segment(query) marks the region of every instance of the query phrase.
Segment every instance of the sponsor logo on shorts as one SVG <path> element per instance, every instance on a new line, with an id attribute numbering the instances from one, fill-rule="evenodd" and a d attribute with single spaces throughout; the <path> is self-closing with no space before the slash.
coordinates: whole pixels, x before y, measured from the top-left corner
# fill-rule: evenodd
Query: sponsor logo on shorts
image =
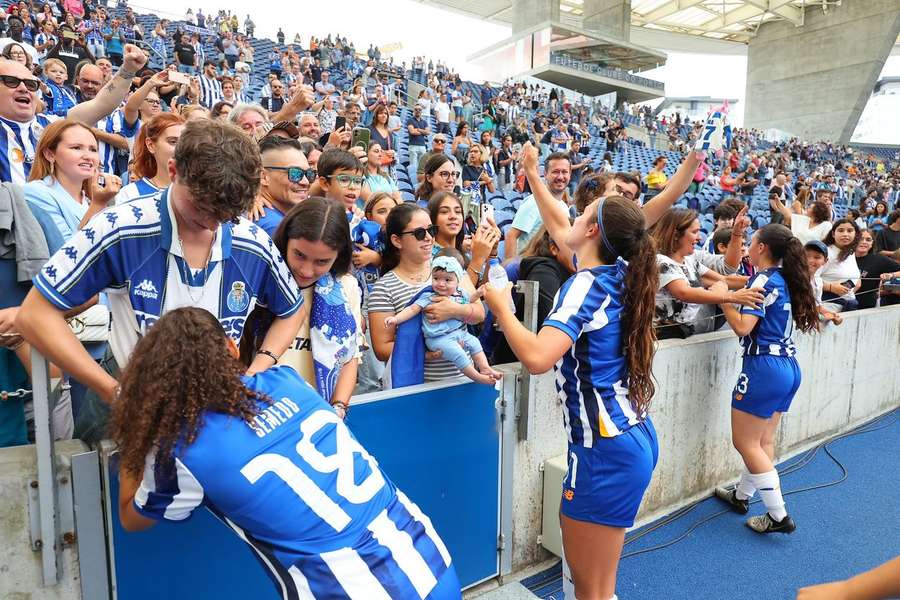
<path id="1" fill-rule="evenodd" d="M 739 393 L 734 395 L 734 399 L 737 401 L 741 401 L 743 399 L 744 395 Z"/>
<path id="2" fill-rule="evenodd" d="M 569 489 L 564 491 L 563 496 L 567 501 L 571 501 L 574 497 L 574 490 Z"/>

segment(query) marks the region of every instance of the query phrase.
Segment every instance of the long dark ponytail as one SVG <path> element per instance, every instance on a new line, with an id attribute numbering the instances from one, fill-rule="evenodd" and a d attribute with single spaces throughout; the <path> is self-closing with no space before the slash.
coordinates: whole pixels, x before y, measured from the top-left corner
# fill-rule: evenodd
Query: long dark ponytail
<path id="1" fill-rule="evenodd" d="M 819 330 L 819 321 L 816 302 L 810 279 L 806 255 L 803 245 L 786 226 L 779 224 L 767 224 L 756 232 L 757 240 L 767 246 L 774 260 L 781 260 L 781 272 L 790 293 L 793 320 L 797 328 L 804 332 Z"/>
<path id="2" fill-rule="evenodd" d="M 656 389 L 652 371 L 652 363 L 656 348 L 656 333 L 653 324 L 655 313 L 655 300 L 658 284 L 657 252 L 654 241 L 646 231 L 643 213 L 634 202 L 622 197 L 609 197 L 598 201 L 598 218 L 601 228 L 600 252 L 600 257 L 605 264 L 614 264 L 619 256 L 629 262 L 624 279 L 622 323 L 621 331 L 623 350 L 628 366 L 625 384 L 629 391 L 629 399 L 635 412 L 639 415 L 646 414 Z"/>

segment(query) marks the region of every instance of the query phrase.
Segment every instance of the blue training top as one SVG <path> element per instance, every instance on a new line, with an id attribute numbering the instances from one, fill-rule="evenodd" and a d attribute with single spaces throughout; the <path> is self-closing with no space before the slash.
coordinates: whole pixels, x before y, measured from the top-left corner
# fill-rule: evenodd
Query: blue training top
<path id="1" fill-rule="evenodd" d="M 642 421 L 645 416 L 636 414 L 629 401 L 627 383 L 627 364 L 624 356 L 621 326 L 623 282 L 627 264 L 621 258 L 616 265 L 605 265 L 579 271 L 563 284 L 557 294 L 553 309 L 543 325 L 560 329 L 572 339 L 573 345 L 556 364 L 556 384 L 560 399 L 565 405 L 564 420 L 570 443 L 593 448 L 594 439 L 600 437 L 615 437 Z"/>
<path id="2" fill-rule="evenodd" d="M 757 273 L 747 282 L 747 288 L 761 288 L 764 295 L 764 301 L 759 309 L 741 307 L 741 313 L 759 317 L 759 321 L 750 334 L 741 338 L 741 343 L 744 348 L 744 355 L 794 356 L 797 352 L 792 338 L 793 330 L 793 320 L 790 294 L 780 268 L 773 267 Z"/>
<path id="3" fill-rule="evenodd" d="M 187 447 L 178 443 L 171 458 L 160 464 L 151 453 L 134 502 L 141 515 L 158 520 L 183 521 L 199 506 L 206 506 L 250 545 L 279 590 L 286 590 L 285 598 L 425 599 L 452 563 L 450 556 L 427 516 L 393 485 L 335 412 L 291 367 L 282 365 L 242 379 L 247 388 L 266 395 L 272 402 L 259 402 L 259 413 L 249 424 L 240 418 L 207 411 L 195 442 Z"/>

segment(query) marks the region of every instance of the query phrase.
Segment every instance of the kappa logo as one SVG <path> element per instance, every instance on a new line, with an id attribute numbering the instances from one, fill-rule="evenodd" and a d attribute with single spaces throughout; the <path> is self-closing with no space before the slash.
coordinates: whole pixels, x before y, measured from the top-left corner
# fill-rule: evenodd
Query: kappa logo
<path id="1" fill-rule="evenodd" d="M 149 279 L 145 279 L 134 288 L 134 295 L 156 300 L 158 297 L 158 291 L 154 284 Z"/>

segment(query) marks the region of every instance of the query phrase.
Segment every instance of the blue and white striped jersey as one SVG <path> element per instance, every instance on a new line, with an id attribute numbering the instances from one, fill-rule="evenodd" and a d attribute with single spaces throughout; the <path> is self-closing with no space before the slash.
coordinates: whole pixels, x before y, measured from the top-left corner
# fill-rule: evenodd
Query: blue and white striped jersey
<path id="1" fill-rule="evenodd" d="M 209 78 L 204 75 L 199 75 L 200 91 L 200 103 L 207 108 L 211 108 L 214 104 L 222 99 L 222 91 L 221 82 L 215 78 Z"/>
<path id="2" fill-rule="evenodd" d="M 54 305 L 64 310 L 80 305 L 101 291 L 106 291 L 113 320 L 110 336 L 111 351 L 123 368 L 139 338 L 166 312 L 185 306 L 197 306 L 216 316 L 227 334 L 236 340 L 240 339 L 247 316 L 257 304 L 268 307 L 278 317 L 294 314 L 302 304 L 302 297 L 284 260 L 265 231 L 245 219 L 218 226 L 207 267 L 193 270 L 184 260 L 175 219 L 166 190 L 158 199 L 151 197 L 108 208 L 95 216 L 54 254 L 34 279 L 35 286 Z"/>
<path id="3" fill-rule="evenodd" d="M 151 197 L 158 197 L 163 191 L 163 189 L 158 188 L 147 178 L 142 178 L 137 181 L 131 183 L 121 188 L 114 198 L 114 204 L 118 205 L 140 199 Z"/>
<path id="4" fill-rule="evenodd" d="M 565 282 L 558 292 L 552 310 L 543 325 L 558 328 L 572 338 L 573 344 L 555 366 L 557 391 L 566 408 L 564 412 L 564 422 L 570 442 L 590 448 L 597 437 L 616 437 L 641 421 L 645 416 L 635 414 L 628 397 L 627 376 L 627 364 L 624 357 L 621 326 L 623 281 L 627 264 L 620 260 L 616 265 L 600 266 L 578 272 Z"/>
<path id="5" fill-rule="evenodd" d="M 125 138 L 129 145 L 129 149 L 132 145 L 140 127 L 140 119 L 131 125 L 127 123 L 122 109 L 117 109 L 113 113 L 99 121 L 96 126 L 100 130 L 119 135 Z M 117 166 L 117 148 L 98 139 L 99 165 L 100 172 L 121 175 Z"/>
<path id="6" fill-rule="evenodd" d="M 0 117 L 0 181 L 24 185 L 30 173 L 39 139 L 45 128 L 60 117 L 48 114 L 37 114 L 34 119 L 25 123 L 20 123 Z"/>
<path id="7" fill-rule="evenodd" d="M 273 402 L 259 402 L 260 413 L 250 423 L 219 413 L 207 412 L 194 444 L 176 446 L 171 459 L 159 464 L 154 454 L 148 455 L 143 480 L 134 498 L 138 512 L 156 520 L 185 521 L 197 507 L 205 506 L 250 545 L 284 599 L 317 598 L 362 600 L 425 599 L 451 565 L 451 556 L 426 515 L 394 486 L 329 405 L 289 366 L 278 366 L 243 380 L 247 388 L 267 395 Z"/>
<path id="8" fill-rule="evenodd" d="M 779 268 L 774 267 L 757 273 L 748 281 L 747 287 L 763 289 L 764 299 L 762 306 L 757 309 L 742 306 L 741 313 L 759 317 L 759 321 L 750 334 L 741 338 L 741 343 L 744 348 L 744 355 L 759 355 L 792 356 L 796 355 L 796 348 L 792 339 L 793 323 L 791 300 L 788 288 Z"/>

